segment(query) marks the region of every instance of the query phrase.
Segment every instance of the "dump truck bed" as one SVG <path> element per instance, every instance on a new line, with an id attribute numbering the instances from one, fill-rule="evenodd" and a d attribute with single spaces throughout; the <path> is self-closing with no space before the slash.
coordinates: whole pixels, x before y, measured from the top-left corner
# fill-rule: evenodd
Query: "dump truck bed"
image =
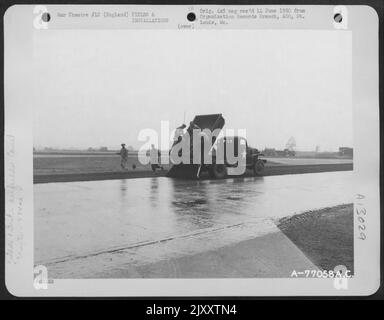
<path id="1" fill-rule="evenodd" d="M 210 114 L 208 115 L 198 115 L 194 117 L 193 123 L 203 130 L 208 129 L 212 131 L 212 132 L 217 129 L 222 129 L 225 123 L 225 121 L 221 114 Z"/>

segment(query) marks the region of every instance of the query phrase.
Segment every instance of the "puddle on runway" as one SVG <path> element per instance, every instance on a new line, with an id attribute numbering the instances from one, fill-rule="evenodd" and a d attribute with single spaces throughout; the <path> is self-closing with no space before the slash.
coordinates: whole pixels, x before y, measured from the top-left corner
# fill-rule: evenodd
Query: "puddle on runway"
<path id="1" fill-rule="evenodd" d="M 337 172 L 261 177 L 245 177 L 222 180 L 189 181 L 166 178 L 155 178 L 42 184 L 34 185 L 35 209 L 35 261 L 40 262 L 49 261 L 63 257 L 80 255 L 91 252 L 97 252 L 111 248 L 130 245 L 184 234 L 204 229 L 237 224 L 253 219 L 277 218 L 312 209 L 353 202 L 353 172 Z"/>

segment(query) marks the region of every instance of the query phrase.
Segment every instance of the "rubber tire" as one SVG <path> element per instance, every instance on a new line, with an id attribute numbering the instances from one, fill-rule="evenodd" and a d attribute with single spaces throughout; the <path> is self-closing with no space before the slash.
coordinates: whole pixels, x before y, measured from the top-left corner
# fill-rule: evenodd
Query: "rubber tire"
<path id="1" fill-rule="evenodd" d="M 261 160 L 257 160 L 254 165 L 253 168 L 253 170 L 254 176 L 258 176 L 262 175 L 265 166 L 263 161 Z"/>
<path id="2" fill-rule="evenodd" d="M 212 164 L 212 166 L 210 166 L 209 173 L 212 178 L 221 179 L 225 178 L 227 175 L 227 167 L 224 165 L 226 164 Z"/>

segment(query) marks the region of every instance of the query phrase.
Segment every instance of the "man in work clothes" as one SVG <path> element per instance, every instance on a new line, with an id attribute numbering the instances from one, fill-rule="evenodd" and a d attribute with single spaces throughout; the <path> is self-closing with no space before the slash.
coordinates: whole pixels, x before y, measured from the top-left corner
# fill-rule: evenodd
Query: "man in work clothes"
<path id="1" fill-rule="evenodd" d="M 154 143 L 153 145 L 152 143 L 150 152 L 151 164 L 151 168 L 153 172 L 156 172 L 156 169 L 160 168 L 158 169 L 164 170 L 163 166 L 159 165 L 161 164 L 161 152 L 155 148 Z"/>
<path id="2" fill-rule="evenodd" d="M 128 161 L 128 151 L 125 147 L 125 145 L 124 143 L 120 145 L 123 147 L 121 148 L 120 152 L 116 153 L 121 156 L 121 168 L 124 169 L 125 169 Z"/>
<path id="3" fill-rule="evenodd" d="M 174 142 L 173 145 L 177 143 L 178 142 L 180 142 L 184 133 L 186 126 L 187 125 L 183 124 L 182 125 L 176 128 L 175 131 L 173 139 Z"/>

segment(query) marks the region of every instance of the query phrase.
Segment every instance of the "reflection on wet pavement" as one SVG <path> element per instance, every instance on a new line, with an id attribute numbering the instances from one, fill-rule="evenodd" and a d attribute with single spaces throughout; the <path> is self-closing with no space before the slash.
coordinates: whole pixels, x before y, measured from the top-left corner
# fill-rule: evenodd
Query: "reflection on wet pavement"
<path id="1" fill-rule="evenodd" d="M 164 178 L 117 180 L 84 182 L 56 183 L 34 185 L 35 207 L 35 262 L 48 262 L 67 257 L 74 257 L 116 248 L 129 247 L 169 238 L 180 237 L 189 233 L 241 224 L 251 220 L 255 221 L 281 217 L 312 209 L 353 202 L 353 171 L 262 177 L 246 177 L 221 180 L 189 181 Z M 241 242 L 242 236 L 240 227 L 237 237 Z"/>

